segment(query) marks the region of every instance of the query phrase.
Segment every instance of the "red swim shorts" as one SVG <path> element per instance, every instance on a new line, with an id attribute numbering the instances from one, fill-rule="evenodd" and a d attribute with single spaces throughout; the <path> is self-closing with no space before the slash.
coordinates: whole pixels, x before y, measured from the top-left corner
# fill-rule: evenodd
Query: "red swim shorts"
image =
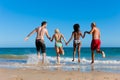
<path id="1" fill-rule="evenodd" d="M 91 50 L 100 50 L 100 47 L 101 43 L 100 39 L 93 39 L 91 43 Z"/>

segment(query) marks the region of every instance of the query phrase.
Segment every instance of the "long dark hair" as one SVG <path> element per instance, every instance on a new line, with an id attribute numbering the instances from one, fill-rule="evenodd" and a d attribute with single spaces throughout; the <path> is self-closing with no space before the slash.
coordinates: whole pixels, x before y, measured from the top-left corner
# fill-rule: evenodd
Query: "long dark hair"
<path id="1" fill-rule="evenodd" d="M 79 24 L 75 24 L 73 25 L 74 31 L 75 32 L 79 32 L 80 30 L 80 25 Z"/>

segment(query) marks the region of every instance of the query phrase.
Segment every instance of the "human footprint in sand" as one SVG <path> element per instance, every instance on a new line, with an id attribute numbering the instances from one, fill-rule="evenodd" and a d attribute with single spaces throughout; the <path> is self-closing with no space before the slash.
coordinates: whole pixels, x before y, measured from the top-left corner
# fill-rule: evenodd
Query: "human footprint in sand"
<path id="1" fill-rule="evenodd" d="M 91 31 L 87 32 L 89 31 L 85 31 L 84 34 L 88 33 L 86 34 L 92 34 L 92 39 L 91 46 L 92 60 L 91 64 L 95 63 L 94 62 L 94 50 L 96 50 L 96 52 L 102 54 L 102 57 L 105 58 L 105 54 L 104 51 L 100 50 L 101 41 L 100 40 L 100 30 L 97 28 L 95 23 L 93 23 L 95 22 L 91 23 L 91 29 L 92 27 Z"/>
<path id="2" fill-rule="evenodd" d="M 63 35 L 63 34 L 60 33 L 59 29 L 55 29 L 55 33 L 52 37 L 51 41 L 53 41 L 55 38 L 55 47 L 57 55 L 57 64 L 60 64 L 60 54 L 64 55 L 63 45 L 62 42 L 62 38 L 66 44 L 66 41 Z"/>
<path id="3" fill-rule="evenodd" d="M 80 64 L 80 56 L 81 42 L 80 37 L 84 38 L 84 37 L 80 31 L 80 27 L 79 24 L 74 24 L 73 29 L 74 27 L 74 31 L 72 33 L 71 37 L 67 43 L 66 44 L 67 46 L 69 42 L 74 38 L 73 43 L 73 49 L 74 47 L 73 56 L 73 60 L 72 61 L 76 60 L 75 59 L 76 49 L 78 49 L 78 61 Z"/>
<path id="4" fill-rule="evenodd" d="M 46 28 L 47 24 L 47 23 L 48 22 L 44 21 L 42 22 L 40 27 L 36 28 L 29 34 L 28 35 L 25 39 L 26 40 L 28 40 L 31 35 L 35 33 L 37 33 L 35 44 L 36 44 L 36 47 L 38 59 L 40 59 L 40 49 L 41 51 L 43 56 L 42 61 L 42 63 L 44 63 L 46 55 L 46 46 L 44 40 L 44 36 L 45 34 L 50 41 L 51 39 Z"/>

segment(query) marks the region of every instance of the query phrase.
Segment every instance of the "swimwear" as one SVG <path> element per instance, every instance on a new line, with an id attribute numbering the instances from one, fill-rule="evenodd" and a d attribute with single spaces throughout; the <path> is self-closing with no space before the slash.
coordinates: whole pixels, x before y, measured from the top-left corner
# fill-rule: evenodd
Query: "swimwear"
<path id="1" fill-rule="evenodd" d="M 46 53 L 46 47 L 44 41 L 43 41 L 40 39 L 36 39 L 36 43 L 35 41 L 37 51 L 41 52 L 40 51 L 40 49 L 42 53 Z"/>
<path id="2" fill-rule="evenodd" d="M 62 43 L 61 42 L 57 42 L 56 41 L 55 46 L 59 48 L 62 47 Z"/>
<path id="3" fill-rule="evenodd" d="M 74 40 L 74 43 L 77 44 L 81 43 L 81 41 L 79 40 Z"/>
<path id="4" fill-rule="evenodd" d="M 101 43 L 100 39 L 93 39 L 91 43 L 91 50 L 100 50 L 100 47 Z"/>

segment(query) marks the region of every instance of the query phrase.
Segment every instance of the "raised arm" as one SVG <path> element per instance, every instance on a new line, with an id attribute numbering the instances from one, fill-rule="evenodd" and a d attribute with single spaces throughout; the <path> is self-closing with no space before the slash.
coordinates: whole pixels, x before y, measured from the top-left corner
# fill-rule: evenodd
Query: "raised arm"
<path id="1" fill-rule="evenodd" d="M 74 35 L 73 32 L 71 36 L 71 37 L 67 43 L 66 44 L 67 46 L 69 42 L 73 39 Z"/>
<path id="2" fill-rule="evenodd" d="M 29 39 L 29 37 L 37 31 L 37 28 L 35 29 L 31 32 L 29 33 L 25 39 L 25 41 Z"/>
<path id="3" fill-rule="evenodd" d="M 65 43 L 67 43 L 65 37 L 61 34 L 62 37 Z"/>
<path id="4" fill-rule="evenodd" d="M 49 40 L 51 40 L 51 37 L 49 35 L 47 29 L 46 31 L 46 35 Z"/>

